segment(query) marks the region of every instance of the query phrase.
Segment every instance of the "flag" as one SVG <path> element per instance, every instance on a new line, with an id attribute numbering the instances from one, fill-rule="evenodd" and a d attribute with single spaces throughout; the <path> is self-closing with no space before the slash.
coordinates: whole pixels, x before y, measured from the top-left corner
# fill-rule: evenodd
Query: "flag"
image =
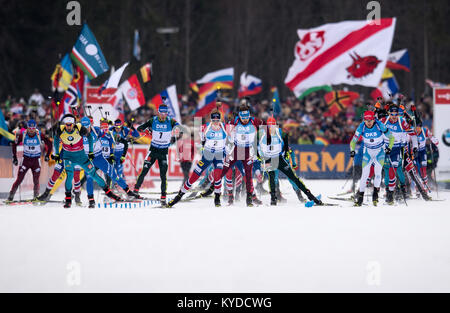
<path id="1" fill-rule="evenodd" d="M 327 146 L 328 144 L 329 146 L 329 141 L 325 138 L 321 136 L 316 136 L 315 139 L 314 144 Z"/>
<path id="2" fill-rule="evenodd" d="M 353 105 L 353 101 L 359 98 L 359 93 L 355 92 L 347 91 L 333 91 L 325 94 L 324 98 L 328 106 L 328 111 L 324 113 L 324 116 L 333 116 L 338 115 L 340 111 L 344 110 L 348 107 Z"/>
<path id="3" fill-rule="evenodd" d="M 140 71 L 143 83 L 146 83 L 150 81 L 151 80 L 152 72 L 152 64 L 150 63 L 148 63 L 146 64 L 140 68 Z"/>
<path id="4" fill-rule="evenodd" d="M 141 57 L 141 48 L 139 42 L 139 31 L 137 30 L 135 30 L 134 37 L 133 54 L 135 58 L 139 61 L 140 61 Z"/>
<path id="5" fill-rule="evenodd" d="M 298 29 L 298 35 L 300 39 L 295 46 L 295 59 L 285 79 L 285 84 L 299 97 L 301 90 L 320 85 L 350 84 L 376 87 L 380 81 L 382 73 L 385 67 L 392 42 L 396 18 L 384 18 L 376 21 L 346 21 L 327 24 L 311 29 Z"/>
<path id="6" fill-rule="evenodd" d="M 102 85 L 99 89 L 99 94 L 101 94 L 104 90 L 108 88 L 117 89 L 121 78 L 123 74 L 124 70 L 125 70 L 129 63 L 127 62 L 121 66 L 117 71 L 112 71 L 110 76 Z"/>
<path id="7" fill-rule="evenodd" d="M 371 97 L 375 100 L 376 100 L 380 97 L 381 97 L 386 100 L 390 99 L 395 96 L 398 92 L 399 90 L 399 86 L 394 76 L 391 77 L 391 78 L 384 80 L 379 84 L 378 88 L 374 89 L 371 93 Z"/>
<path id="8" fill-rule="evenodd" d="M 425 81 L 427 85 L 428 85 L 432 88 L 439 88 L 446 87 L 450 86 L 450 85 L 449 85 L 442 83 L 439 82 L 435 82 L 430 79 L 426 79 Z"/>
<path id="9" fill-rule="evenodd" d="M 194 82 L 192 82 L 189 84 L 189 88 L 194 92 L 198 94 L 199 93 L 199 89 L 198 85 Z"/>
<path id="10" fill-rule="evenodd" d="M 176 120 L 181 123 L 181 117 L 179 109 L 179 105 L 177 96 L 176 85 L 172 85 L 157 95 L 153 97 L 151 101 L 150 100 L 150 105 L 154 107 L 157 110 L 161 104 L 165 103 L 168 107 L 168 115 Z M 163 97 L 167 98 L 166 99 L 164 103 L 162 97 Z"/>
<path id="11" fill-rule="evenodd" d="M 51 77 L 53 89 L 58 89 L 59 93 L 60 92 L 67 90 L 72 80 L 73 74 L 73 69 L 72 62 L 71 62 L 69 54 L 66 54 L 61 61 L 56 67 Z"/>
<path id="12" fill-rule="evenodd" d="M 199 110 L 205 106 L 215 101 L 218 96 L 221 89 L 232 89 L 233 87 L 233 83 L 231 82 L 212 82 L 204 84 L 199 88 L 199 100 L 197 110 Z"/>
<path id="13" fill-rule="evenodd" d="M 83 71 L 78 67 L 77 67 L 71 83 L 60 102 L 58 109 L 57 119 L 64 115 L 69 113 L 77 115 L 76 108 L 77 110 L 82 99 L 85 85 L 85 76 Z"/>
<path id="14" fill-rule="evenodd" d="M 206 117 L 210 115 L 211 111 L 217 108 L 216 101 L 215 99 L 214 101 L 210 103 L 202 108 L 196 111 L 194 116 L 199 117 Z M 229 110 L 229 105 L 223 102 L 222 103 L 219 109 L 222 113 L 223 118 L 225 115 Z"/>
<path id="15" fill-rule="evenodd" d="M 409 72 L 410 72 L 410 60 L 409 53 L 407 49 L 403 49 L 389 54 L 388 59 L 386 66 L 388 68 L 396 70 L 403 70 Z"/>
<path id="16" fill-rule="evenodd" d="M 96 78 L 96 77 L 109 70 L 109 67 L 104 57 L 100 47 L 94 35 L 89 28 L 87 24 L 84 24 L 83 28 L 79 37 L 72 50 L 71 55 L 72 60 L 87 74 L 90 79 Z"/>
<path id="17" fill-rule="evenodd" d="M 273 114 L 276 118 L 281 112 L 281 104 L 280 102 L 278 89 L 276 87 L 272 87 L 271 90 L 272 94 L 272 106 Z"/>
<path id="18" fill-rule="evenodd" d="M 227 69 L 222 69 L 214 72 L 208 73 L 196 82 L 198 84 L 202 84 L 214 82 L 233 82 L 234 78 L 234 68 L 225 68 Z"/>
<path id="19" fill-rule="evenodd" d="M 199 100 L 197 108 L 197 111 L 210 104 L 214 102 L 218 95 L 218 91 L 221 89 L 233 89 L 234 72 L 234 68 L 226 68 L 214 72 L 208 73 L 195 83 L 203 85 L 199 88 L 198 96 L 199 94 Z"/>
<path id="20" fill-rule="evenodd" d="M 133 74 L 128 80 L 121 84 L 120 89 L 129 106 L 132 111 L 137 109 L 145 104 L 145 97 L 142 90 L 140 85 L 136 74 Z"/>
<path id="21" fill-rule="evenodd" d="M 387 67 L 386 67 L 383 72 L 382 76 L 382 80 L 391 78 L 392 76 L 393 78 L 393 74 L 391 70 Z"/>
<path id="22" fill-rule="evenodd" d="M 241 98 L 248 96 L 254 95 L 260 93 L 262 90 L 262 83 L 261 79 L 251 75 L 246 75 L 248 74 L 244 71 L 241 75 L 240 80 L 240 87 L 238 93 L 238 97 Z"/>
<path id="23" fill-rule="evenodd" d="M 124 102 L 122 93 L 120 89 L 117 89 L 116 91 L 106 102 L 112 106 L 114 110 L 116 110 L 119 114 L 118 118 L 122 120 L 124 120 Z"/>
<path id="24" fill-rule="evenodd" d="M 299 93 L 300 95 L 297 97 L 301 100 L 306 97 L 312 93 L 316 92 L 320 90 L 323 90 L 327 92 L 331 92 L 332 91 L 332 87 L 328 85 L 321 85 L 323 86 L 318 86 L 309 88 L 304 90 L 300 90 Z"/>
<path id="25" fill-rule="evenodd" d="M 11 141 L 14 141 L 15 139 L 15 135 L 9 132 L 7 124 L 6 124 L 2 110 L 0 110 L 0 135 Z"/>

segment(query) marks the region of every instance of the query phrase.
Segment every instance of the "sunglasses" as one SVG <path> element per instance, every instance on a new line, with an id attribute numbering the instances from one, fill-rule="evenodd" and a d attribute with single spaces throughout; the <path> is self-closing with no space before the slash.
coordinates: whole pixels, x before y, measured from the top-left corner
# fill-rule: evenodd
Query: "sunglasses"
<path id="1" fill-rule="evenodd" d="M 388 113 L 392 116 L 396 116 L 400 115 L 396 112 L 394 113 Z"/>

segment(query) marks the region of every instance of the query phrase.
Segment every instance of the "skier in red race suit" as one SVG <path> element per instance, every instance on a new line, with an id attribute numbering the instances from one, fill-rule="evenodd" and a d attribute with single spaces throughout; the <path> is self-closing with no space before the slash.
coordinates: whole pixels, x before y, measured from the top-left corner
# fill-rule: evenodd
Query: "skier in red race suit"
<path id="1" fill-rule="evenodd" d="M 8 201 L 13 201 L 15 193 L 22 182 L 28 170 L 31 169 L 33 175 L 34 191 L 34 199 L 36 199 L 39 193 L 39 179 L 41 170 L 40 159 L 42 153 L 41 144 L 43 142 L 45 143 L 46 149 L 45 161 L 48 161 L 52 150 L 52 145 L 49 138 L 36 129 L 36 122 L 33 120 L 29 120 L 27 124 L 27 128 L 25 132 L 20 132 L 16 135 L 16 139 L 12 146 L 13 160 L 13 164 L 17 166 L 18 165 L 17 152 L 17 145 L 23 143 L 23 159 L 21 164 L 20 164 L 17 178 L 12 187 L 9 194 Z"/>
<path id="2" fill-rule="evenodd" d="M 225 158 L 224 166 L 221 177 L 224 177 L 237 161 L 242 161 L 245 172 L 247 196 L 246 200 L 247 206 L 253 206 L 253 189 L 252 172 L 253 162 L 256 155 L 257 140 L 258 130 L 259 126 L 263 125 L 263 121 L 254 117 L 250 117 L 250 113 L 248 104 L 246 103 L 240 105 L 237 116 L 234 121 L 226 125 L 226 129 L 230 137 L 230 141 L 234 143 L 234 146 L 229 154 Z M 214 185 L 211 185 L 210 189 L 201 195 L 206 196 L 212 193 L 214 189 Z"/>

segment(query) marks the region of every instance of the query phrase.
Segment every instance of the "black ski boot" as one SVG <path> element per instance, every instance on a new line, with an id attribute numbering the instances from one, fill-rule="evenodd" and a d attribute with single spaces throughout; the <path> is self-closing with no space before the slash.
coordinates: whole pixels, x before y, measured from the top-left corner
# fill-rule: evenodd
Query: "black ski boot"
<path id="1" fill-rule="evenodd" d="M 257 183 L 256 188 L 257 191 L 262 195 L 268 194 L 268 191 L 264 189 L 263 184 L 264 183 Z"/>
<path id="2" fill-rule="evenodd" d="M 388 205 L 393 205 L 394 203 L 393 191 L 389 190 L 387 190 L 386 193 L 386 201 Z"/>
<path id="3" fill-rule="evenodd" d="M 110 187 L 106 187 L 103 189 L 106 195 L 107 196 L 112 199 L 116 201 L 122 201 L 122 199 L 117 195 L 112 192 L 109 188 Z"/>
<path id="4" fill-rule="evenodd" d="M 46 189 L 43 194 L 37 197 L 37 200 L 40 201 L 48 201 L 50 199 L 51 195 L 50 193 L 51 189 L 46 188 Z"/>
<path id="5" fill-rule="evenodd" d="M 211 184 L 209 188 L 205 191 L 200 194 L 202 198 L 203 197 L 207 197 L 213 193 L 214 191 L 214 184 Z"/>
<path id="6" fill-rule="evenodd" d="M 235 196 L 235 201 L 239 201 L 240 199 L 241 194 L 242 190 L 242 183 L 240 186 L 236 187 Z"/>
<path id="7" fill-rule="evenodd" d="M 323 205 L 323 202 L 315 197 L 310 191 L 308 188 L 305 193 L 308 198 L 311 201 L 315 201 L 313 202 L 317 205 Z"/>
<path id="8" fill-rule="evenodd" d="M 234 196 L 232 192 L 228 194 L 228 205 L 233 205 L 234 203 Z"/>
<path id="9" fill-rule="evenodd" d="M 275 194 L 276 193 L 271 193 L 271 200 L 270 205 L 272 206 L 276 206 L 277 204 L 277 198 Z"/>
<path id="10" fill-rule="evenodd" d="M 10 202 L 12 202 L 14 198 L 15 192 L 11 191 L 10 191 L 7 201 Z"/>
<path id="11" fill-rule="evenodd" d="M 288 201 L 283 197 L 279 187 L 279 184 L 277 187 L 277 200 L 283 203 L 286 202 Z"/>
<path id="12" fill-rule="evenodd" d="M 362 205 L 364 198 L 364 192 L 362 192 L 358 191 L 356 195 L 356 199 L 354 205 L 355 206 L 362 206 Z"/>
<path id="13" fill-rule="evenodd" d="M 300 202 L 304 203 L 305 201 L 305 200 L 300 189 L 299 188 L 296 192 L 296 194 Z"/>
<path id="14" fill-rule="evenodd" d="M 70 191 L 66 191 L 65 194 L 65 201 L 64 208 L 70 208 L 72 203 L 72 192 Z"/>
<path id="15" fill-rule="evenodd" d="M 407 194 L 406 186 L 404 185 L 400 185 L 400 190 L 404 199 L 408 199 L 409 197 L 408 192 Z"/>
<path id="16" fill-rule="evenodd" d="M 220 207 L 221 206 L 220 197 L 221 196 L 220 193 L 215 193 L 214 203 L 216 207 Z"/>
<path id="17" fill-rule="evenodd" d="M 252 198 L 252 202 L 257 205 L 262 205 L 262 201 L 257 198 L 256 194 L 253 194 Z"/>
<path id="18" fill-rule="evenodd" d="M 89 205 L 88 207 L 91 208 L 95 208 L 95 204 L 94 195 L 88 195 Z"/>
<path id="19" fill-rule="evenodd" d="M 80 198 L 80 192 L 74 192 L 75 202 L 77 206 L 82 206 L 82 202 Z"/>
<path id="20" fill-rule="evenodd" d="M 253 207 L 253 203 L 252 201 L 253 195 L 249 193 L 247 193 L 246 201 L 247 207 Z"/>
<path id="21" fill-rule="evenodd" d="M 166 195 L 161 195 L 160 202 L 161 206 L 163 207 L 167 207 L 167 204 Z"/>
<path id="22" fill-rule="evenodd" d="M 377 206 L 378 202 L 378 197 L 380 188 L 375 188 L 374 186 L 372 197 L 373 205 L 376 206 Z"/>
<path id="23" fill-rule="evenodd" d="M 130 190 L 128 187 L 123 191 L 125 191 L 128 197 L 136 199 L 143 199 L 139 194 L 134 192 L 135 191 Z"/>
<path id="24" fill-rule="evenodd" d="M 181 200 L 185 193 L 184 193 L 180 190 L 176 196 L 170 201 L 169 200 L 168 207 L 172 207 Z"/>

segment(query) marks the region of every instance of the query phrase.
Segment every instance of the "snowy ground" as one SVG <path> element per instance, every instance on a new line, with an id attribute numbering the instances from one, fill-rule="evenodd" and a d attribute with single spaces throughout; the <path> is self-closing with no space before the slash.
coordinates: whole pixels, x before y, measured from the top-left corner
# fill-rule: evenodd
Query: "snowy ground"
<path id="1" fill-rule="evenodd" d="M 327 201 L 342 204 L 342 207 L 318 207 L 306 208 L 299 203 L 287 182 L 282 182 L 288 202 L 277 207 L 264 206 L 248 208 L 243 203 L 217 208 L 212 205 L 212 198 L 178 204 L 174 209 L 137 208 L 133 209 L 104 208 L 92 210 L 76 207 L 66 210 L 56 203 L 41 207 L 31 205 L 15 206 L 0 206 L 0 292 L 190 292 L 450 292 L 450 192 L 439 192 L 439 197 L 447 201 L 426 202 L 419 200 L 409 200 L 407 205 L 351 208 L 351 202 Z M 341 192 L 343 181 L 306 181 L 313 192 L 331 195 Z M 179 182 L 168 182 L 173 191 L 179 186 Z M 267 205 L 270 197 L 264 196 L 263 200 Z M 62 193 L 54 197 L 62 199 Z"/>

